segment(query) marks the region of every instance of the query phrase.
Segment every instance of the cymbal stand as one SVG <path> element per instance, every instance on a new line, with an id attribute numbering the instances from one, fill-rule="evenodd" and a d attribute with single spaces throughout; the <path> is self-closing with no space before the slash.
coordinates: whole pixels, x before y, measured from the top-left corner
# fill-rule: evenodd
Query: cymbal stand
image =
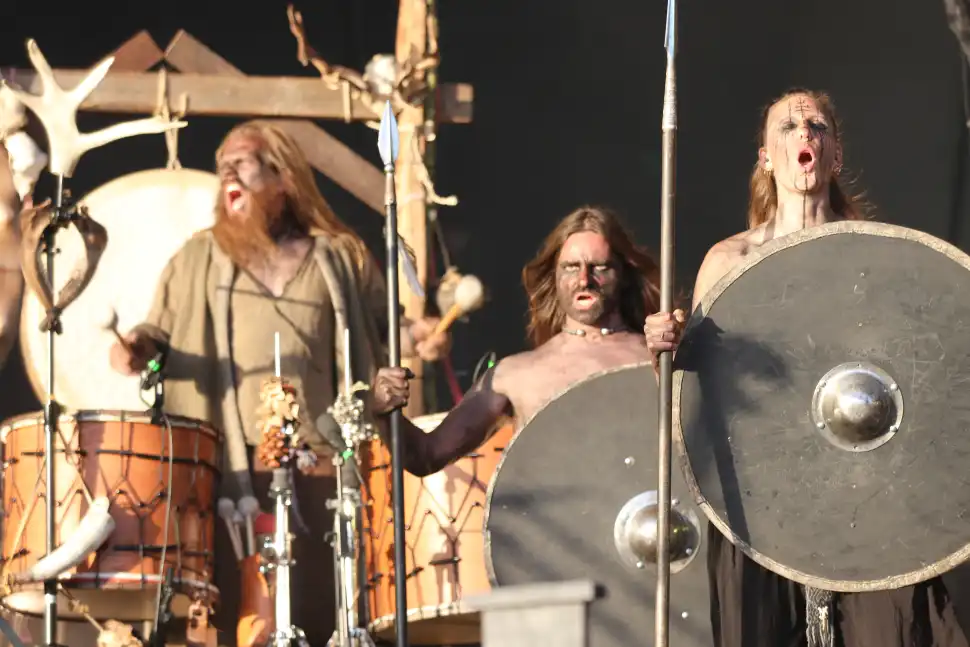
<path id="1" fill-rule="evenodd" d="M 336 626 L 334 634 L 328 643 L 328 647 L 374 647 L 375 643 L 365 628 L 359 626 L 357 611 L 359 596 L 358 575 L 359 559 L 357 536 L 362 499 L 359 487 L 348 487 L 344 481 L 343 471 L 347 465 L 356 469 L 356 456 L 361 443 L 374 438 L 373 426 L 364 422 L 364 402 L 356 394 L 369 388 L 365 384 L 359 383 L 352 385 L 349 334 L 349 329 L 344 329 L 344 392 L 339 395 L 328 411 L 340 427 L 345 448 L 334 455 L 333 462 L 335 466 L 337 497 L 327 502 L 328 508 L 334 510 L 334 529 L 330 536 L 330 542 L 334 552 L 336 603 Z"/>
<path id="2" fill-rule="evenodd" d="M 269 493 L 275 502 L 275 518 L 273 539 L 265 543 L 260 552 L 260 570 L 264 575 L 272 572 L 274 576 L 273 596 L 274 600 L 274 630 L 267 643 L 267 647 L 310 647 L 303 631 L 292 623 L 292 609 L 290 579 L 290 568 L 295 563 L 292 557 L 292 535 L 290 531 L 290 512 L 293 494 L 293 465 L 301 460 L 301 454 L 305 454 L 297 445 L 298 421 L 292 411 L 282 417 L 280 428 L 282 436 L 282 446 L 277 455 L 278 465 L 273 470 Z M 275 333 L 275 375 L 282 388 L 284 383 L 281 376 L 280 336 Z"/>
<path id="3" fill-rule="evenodd" d="M 291 611 L 290 568 L 295 563 L 292 559 L 292 536 L 290 531 L 289 516 L 292 503 L 292 469 L 288 460 L 282 466 L 273 470 L 269 495 L 275 500 L 275 526 L 273 540 L 269 545 L 264 547 L 260 569 L 264 573 L 273 572 L 274 580 L 274 608 L 275 630 L 270 637 L 267 647 L 310 647 L 302 630 L 292 624 Z M 283 432 L 288 437 L 292 437 L 295 432 L 295 424 L 291 421 L 286 421 L 283 426 Z"/>
<path id="4" fill-rule="evenodd" d="M 47 314 L 48 351 L 47 390 L 44 412 L 45 422 L 45 476 L 46 548 L 48 556 L 56 549 L 55 482 L 55 440 L 60 412 L 60 407 L 55 398 L 55 336 L 62 333 L 61 313 L 55 304 Z M 56 248 L 56 237 L 58 230 L 69 226 L 77 216 L 76 210 L 64 202 L 68 194 L 64 188 L 64 176 L 58 174 L 55 206 L 51 211 L 50 223 L 44 229 L 41 240 L 45 255 L 47 280 L 51 290 L 51 296 L 55 296 L 54 272 Z M 57 647 L 56 637 L 57 623 L 57 579 L 44 580 L 44 647 Z"/>

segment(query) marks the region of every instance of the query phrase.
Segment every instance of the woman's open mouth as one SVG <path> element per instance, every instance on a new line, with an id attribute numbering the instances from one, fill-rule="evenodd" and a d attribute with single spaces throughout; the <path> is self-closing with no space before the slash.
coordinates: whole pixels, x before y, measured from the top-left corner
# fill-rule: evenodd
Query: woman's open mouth
<path id="1" fill-rule="evenodd" d="M 814 169 L 815 163 L 815 157 L 814 152 L 810 149 L 803 149 L 798 156 L 798 164 L 800 165 L 804 172 L 809 172 Z"/>

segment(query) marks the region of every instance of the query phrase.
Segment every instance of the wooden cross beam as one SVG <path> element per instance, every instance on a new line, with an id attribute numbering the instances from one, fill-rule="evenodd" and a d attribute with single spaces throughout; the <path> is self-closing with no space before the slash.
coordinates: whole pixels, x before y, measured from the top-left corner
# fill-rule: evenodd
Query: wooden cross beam
<path id="1" fill-rule="evenodd" d="M 318 79 L 309 77 L 267 76 L 242 77 L 219 74 L 183 74 L 170 77 L 168 94 L 172 100 L 186 93 L 190 98 L 186 116 L 223 116 L 332 119 L 344 119 L 344 100 L 340 90 L 331 90 Z M 152 113 L 158 104 L 158 77 L 156 73 L 110 70 L 101 83 L 81 105 L 81 110 L 112 113 Z M 441 85 L 438 97 L 441 123 L 469 123 L 471 118 L 472 91 L 467 84 Z M 30 93 L 40 94 L 41 80 L 35 71 L 26 69 L 4 69 L 3 74 L 16 79 L 18 85 Z M 87 76 L 89 70 L 53 69 L 54 77 L 61 87 L 74 87 Z M 352 100 L 349 117 L 357 121 L 376 121 L 381 117 L 360 100 Z"/>
<path id="2" fill-rule="evenodd" d="M 152 113 L 158 109 L 158 75 L 147 70 L 163 61 L 182 74 L 168 75 L 167 98 L 171 106 L 178 105 L 183 92 L 188 94 L 187 115 L 258 117 L 293 117 L 345 118 L 341 92 L 328 89 L 319 79 L 296 77 L 249 77 L 184 30 L 179 30 L 163 53 L 147 31 L 143 30 L 127 41 L 113 53 L 115 61 L 103 82 L 81 106 L 81 110 L 95 112 Z M 275 118 L 276 122 L 299 141 L 312 166 L 377 212 L 383 214 L 383 172 L 315 124 L 305 119 Z M 471 120 L 473 92 L 468 84 L 445 86 L 436 96 L 451 123 L 467 123 Z M 39 92 L 39 80 L 34 70 L 4 69 L 2 73 L 28 91 Z M 58 69 L 53 71 L 61 87 L 75 86 L 87 71 Z M 361 121 L 380 118 L 357 101 L 351 115 Z"/>

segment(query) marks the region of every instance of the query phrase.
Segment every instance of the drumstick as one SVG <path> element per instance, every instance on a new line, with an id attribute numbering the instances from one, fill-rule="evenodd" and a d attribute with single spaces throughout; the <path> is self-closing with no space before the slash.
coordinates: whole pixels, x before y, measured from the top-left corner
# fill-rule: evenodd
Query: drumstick
<path id="1" fill-rule="evenodd" d="M 480 308 L 484 302 L 484 287 L 478 278 L 472 275 L 466 275 L 460 279 L 455 289 L 453 304 L 435 328 L 434 334 L 444 333 L 458 318 Z"/>
<path id="2" fill-rule="evenodd" d="M 111 313 L 111 317 L 108 322 L 104 326 L 104 330 L 111 332 L 126 351 L 130 353 L 132 352 L 130 344 L 121 334 L 118 329 L 119 318 L 116 311 L 112 309 Z"/>

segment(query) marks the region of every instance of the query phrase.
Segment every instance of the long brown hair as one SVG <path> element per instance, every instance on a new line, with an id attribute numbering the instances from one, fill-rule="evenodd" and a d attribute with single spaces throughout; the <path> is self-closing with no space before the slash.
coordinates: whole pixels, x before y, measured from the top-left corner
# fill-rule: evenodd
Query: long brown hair
<path id="1" fill-rule="evenodd" d="M 251 120 L 238 125 L 227 134 L 216 152 L 216 161 L 220 159 L 226 145 L 231 138 L 239 135 L 252 137 L 261 142 L 260 159 L 284 180 L 288 216 L 295 220 L 293 226 L 306 233 L 321 232 L 350 246 L 358 262 L 362 265 L 369 253 L 363 240 L 348 226 L 338 218 L 317 187 L 310 164 L 296 140 L 275 124 L 262 120 Z M 216 201 L 216 226 L 229 219 L 222 199 Z"/>
<path id="2" fill-rule="evenodd" d="M 756 161 L 750 180 L 750 193 L 747 217 L 749 229 L 756 227 L 772 219 L 777 205 L 777 191 L 774 177 L 765 173 L 760 163 Z M 844 183 L 840 183 L 839 176 L 832 176 L 829 186 L 830 206 L 835 213 L 842 218 L 850 220 L 861 220 L 866 218 L 869 206 L 862 193 L 855 194 L 849 193 L 845 189 L 852 185 L 852 180 L 845 179 L 847 174 L 844 168 L 841 174 Z M 758 146 L 765 146 L 768 114 L 774 105 L 794 95 L 803 94 L 813 99 L 831 124 L 833 137 L 837 143 L 842 143 L 842 129 L 837 117 L 834 104 L 830 96 L 825 93 L 799 88 L 792 88 L 765 106 L 762 112 L 760 131 L 758 137 Z"/>
<path id="3" fill-rule="evenodd" d="M 590 231 L 600 234 L 607 241 L 614 256 L 621 264 L 620 313 L 624 324 L 634 330 L 641 329 L 647 316 L 656 312 L 659 304 L 659 292 L 656 286 L 658 265 L 649 253 L 635 244 L 632 237 L 615 214 L 601 208 L 584 206 L 566 216 L 546 238 L 537 255 L 522 270 L 522 281 L 529 300 L 528 337 L 535 347 L 542 345 L 559 332 L 565 322 L 565 314 L 560 307 L 556 287 L 556 268 L 560 252 L 567 239 L 573 234 Z"/>

